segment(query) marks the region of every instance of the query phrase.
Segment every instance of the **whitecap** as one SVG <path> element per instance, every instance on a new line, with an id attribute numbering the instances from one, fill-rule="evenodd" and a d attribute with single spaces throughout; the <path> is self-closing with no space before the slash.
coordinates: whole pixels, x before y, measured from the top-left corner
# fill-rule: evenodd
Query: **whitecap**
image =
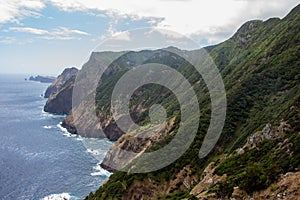
<path id="1" fill-rule="evenodd" d="M 69 132 L 68 131 L 66 128 L 62 127 L 61 123 L 62 125 L 62 123 L 61 121 L 58 125 L 57 123 L 57 127 L 64 133 L 63 135 L 67 137 L 77 137 L 77 135 L 73 134 L 72 134 Z"/>
<path id="2" fill-rule="evenodd" d="M 60 194 L 52 194 L 45 197 L 40 200 L 69 200 L 71 199 L 71 195 L 67 193 L 62 193 Z"/>
<path id="3" fill-rule="evenodd" d="M 52 118 L 63 118 L 67 115 L 59 115 L 53 114 L 46 112 L 43 110 L 42 111 L 42 116 Z"/>
<path id="4" fill-rule="evenodd" d="M 95 155 L 99 155 L 99 152 L 96 150 L 91 149 L 87 149 L 87 152 L 92 154 Z"/>
<path id="5" fill-rule="evenodd" d="M 46 126 L 46 125 L 42 127 L 45 129 L 51 129 L 53 127 L 49 126 Z"/>
<path id="6" fill-rule="evenodd" d="M 67 137 L 76 137 L 76 135 L 69 133 L 64 133 L 63 135 Z"/>
<path id="7" fill-rule="evenodd" d="M 77 138 L 76 139 L 76 140 L 81 141 L 83 141 L 84 137 L 83 139 L 79 134 Z"/>
<path id="8" fill-rule="evenodd" d="M 95 168 L 94 166 L 94 170 L 96 170 L 96 172 L 91 173 L 91 176 L 103 176 L 108 177 L 113 173 L 111 173 L 108 171 L 104 169 L 100 166 L 100 164 L 99 162 Z"/>

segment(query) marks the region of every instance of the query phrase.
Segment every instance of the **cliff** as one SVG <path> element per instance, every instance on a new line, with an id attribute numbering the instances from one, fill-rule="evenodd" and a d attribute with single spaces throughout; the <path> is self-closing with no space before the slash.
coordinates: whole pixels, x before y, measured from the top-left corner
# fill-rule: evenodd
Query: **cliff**
<path id="1" fill-rule="evenodd" d="M 51 84 L 47 89 L 44 96 L 45 98 L 49 98 L 51 94 L 57 92 L 69 79 L 77 74 L 78 71 L 79 70 L 74 67 L 70 68 L 66 68 L 55 80 L 52 80 Z"/>
<path id="2" fill-rule="evenodd" d="M 58 76 L 56 80 L 48 87 L 45 93 L 45 97 L 48 97 L 48 99 L 45 106 L 44 107 L 44 111 L 47 112 L 57 114 L 69 114 L 72 108 L 72 96 L 75 79 L 78 71 L 76 68 L 68 68 L 64 70 L 62 74 Z"/>

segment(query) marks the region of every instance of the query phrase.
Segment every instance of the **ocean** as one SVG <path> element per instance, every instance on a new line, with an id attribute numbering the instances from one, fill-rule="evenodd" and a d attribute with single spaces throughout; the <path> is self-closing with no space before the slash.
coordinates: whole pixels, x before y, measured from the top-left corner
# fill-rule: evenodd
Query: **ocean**
<path id="1" fill-rule="evenodd" d="M 0 184 L 0 199 L 10 200 L 27 199 L 81 199 L 88 195 L 91 191 L 94 191 L 106 181 L 111 174 L 98 166 L 113 143 L 105 139 L 89 139 L 78 136 L 71 135 L 59 125 L 64 117 L 43 112 L 43 107 L 46 101 L 40 94 L 43 94 L 49 84 L 29 81 L 25 81 L 26 76 L 22 75 L 0 75 Z"/>

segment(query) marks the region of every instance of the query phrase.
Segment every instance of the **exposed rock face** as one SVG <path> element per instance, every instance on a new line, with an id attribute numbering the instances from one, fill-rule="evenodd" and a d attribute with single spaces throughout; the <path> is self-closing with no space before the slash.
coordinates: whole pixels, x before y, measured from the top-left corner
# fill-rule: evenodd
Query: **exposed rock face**
<path id="1" fill-rule="evenodd" d="M 127 189 L 128 192 L 121 198 L 125 200 L 130 199 L 147 199 L 156 200 L 157 198 L 157 194 L 161 194 L 166 195 L 171 191 L 176 191 L 190 189 L 195 182 L 199 181 L 199 177 L 196 175 L 191 175 L 191 170 L 189 165 L 187 166 L 186 166 L 181 170 L 177 173 L 175 175 L 174 179 L 171 180 L 170 183 L 165 182 L 161 183 L 156 180 L 152 178 L 148 178 L 141 181 L 139 180 L 134 180 L 133 182 Z"/>
<path id="2" fill-rule="evenodd" d="M 112 172 L 121 167 L 124 167 L 131 163 L 131 162 L 142 154 L 150 147 L 155 143 L 159 141 L 163 136 L 163 133 L 152 134 L 149 138 L 141 138 L 147 134 L 149 134 L 142 131 L 135 135 L 135 137 L 131 137 L 130 135 L 126 134 L 121 136 L 117 141 L 111 148 L 107 153 L 102 163 L 101 162 L 101 167 L 107 170 Z M 166 130 L 161 127 L 155 127 L 148 132 L 156 132 L 156 130 L 160 130 L 163 132 Z M 132 156 L 126 153 L 126 151 L 133 152 L 137 154 L 133 156 Z"/>
<path id="3" fill-rule="evenodd" d="M 45 98 L 49 98 L 51 94 L 57 92 L 69 79 L 77 74 L 78 70 L 77 68 L 73 67 L 71 68 L 67 68 L 63 71 L 61 75 L 59 75 L 55 81 L 53 79 L 52 82 L 53 82 L 47 89 L 44 96 Z"/>
<path id="4" fill-rule="evenodd" d="M 84 137 L 101 138 L 106 137 L 111 140 L 116 140 L 123 134 L 115 128 L 111 123 L 111 117 L 107 116 L 103 116 L 100 112 L 98 116 L 94 115 L 95 111 L 95 98 L 90 99 L 87 97 L 94 97 L 94 90 L 101 81 L 97 83 L 90 80 L 95 80 L 99 79 L 99 75 L 110 60 L 114 60 L 120 56 L 123 52 L 93 52 L 90 57 L 87 63 L 83 65 L 81 70 L 77 74 L 76 85 L 80 85 L 76 89 L 76 93 L 77 97 L 75 102 L 72 102 L 74 107 L 72 110 L 67 113 L 71 114 L 67 116 L 63 122 L 62 126 L 66 128 L 69 132 L 78 134 Z M 119 66 L 115 65 L 108 70 L 102 74 L 107 77 L 113 74 L 119 70 Z M 106 129 L 109 131 L 105 131 L 108 135 L 104 135 L 102 130 Z M 65 87 L 60 90 L 61 91 L 66 88 Z"/>
<path id="5" fill-rule="evenodd" d="M 63 121 L 61 125 L 63 127 L 67 129 L 69 133 L 74 134 L 78 134 L 77 130 L 76 129 L 74 123 L 73 125 L 73 121 L 72 114 L 71 114 L 67 116 Z"/>
<path id="6" fill-rule="evenodd" d="M 258 20 L 254 20 L 246 23 L 241 27 L 233 37 L 233 40 L 237 42 L 241 42 L 242 44 L 246 44 L 248 41 L 250 37 L 251 39 L 252 34 L 251 33 L 255 31 L 263 22 L 263 21 Z"/>
<path id="7" fill-rule="evenodd" d="M 286 123 L 288 122 L 282 121 L 281 121 L 279 126 L 274 126 L 270 124 L 268 124 L 264 127 L 262 131 L 259 131 L 249 137 L 245 145 L 242 149 L 249 148 L 253 148 L 257 146 L 257 144 L 258 144 L 264 140 L 270 140 L 275 139 L 284 135 L 284 133 L 289 131 L 290 129 L 290 125 Z M 243 150 L 239 149 L 238 152 L 241 153 L 242 151 Z"/>
<path id="8" fill-rule="evenodd" d="M 28 79 L 31 81 L 35 81 L 43 83 L 52 83 L 55 79 L 55 77 L 47 76 L 41 76 L 39 75 L 35 77 L 32 76 Z"/>
<path id="9" fill-rule="evenodd" d="M 45 93 L 45 97 L 49 97 L 44 108 L 44 111 L 56 114 L 69 114 L 72 108 L 72 96 L 75 78 L 77 74 L 78 70 L 79 69 L 73 68 L 68 68 L 64 70 L 62 74 L 58 76 L 54 83 L 49 86 Z"/>
<path id="10" fill-rule="evenodd" d="M 203 176 L 201 181 L 194 187 L 190 193 L 191 194 L 196 195 L 200 200 L 201 198 L 202 197 L 208 195 L 204 192 L 206 191 L 211 187 L 221 181 L 227 180 L 226 179 L 226 174 L 222 175 L 224 176 L 219 176 L 213 173 L 218 165 L 216 163 L 212 162 L 206 167 L 202 175 Z M 223 157 L 221 163 L 225 158 L 226 157 Z"/>
<path id="11" fill-rule="evenodd" d="M 45 106 L 44 107 L 44 111 L 50 113 L 63 115 L 64 114 L 69 114 L 72 108 L 72 95 L 74 83 L 71 80 L 70 82 L 64 85 L 60 90 L 55 93 L 52 94 L 48 99 Z"/>

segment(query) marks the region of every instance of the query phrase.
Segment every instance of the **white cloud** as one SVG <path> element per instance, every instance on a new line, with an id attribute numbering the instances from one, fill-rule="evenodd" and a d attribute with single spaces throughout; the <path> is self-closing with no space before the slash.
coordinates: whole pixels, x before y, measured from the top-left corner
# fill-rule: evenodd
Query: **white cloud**
<path id="1" fill-rule="evenodd" d="M 130 41 L 131 40 L 130 33 L 127 31 L 122 31 L 124 32 L 120 32 L 114 33 L 113 38 L 116 40 Z"/>
<path id="2" fill-rule="evenodd" d="M 51 40 L 78 40 L 82 39 L 77 37 L 71 36 L 63 36 L 56 35 L 52 36 L 43 36 L 39 37 L 40 39 Z"/>
<path id="3" fill-rule="evenodd" d="M 126 31 L 118 31 L 113 27 L 118 24 L 118 22 L 119 18 L 112 19 L 107 30 L 107 33 L 101 36 L 100 35 L 100 40 L 103 41 L 110 38 L 114 38 L 116 40 L 130 41 L 131 39 L 130 32 Z"/>
<path id="4" fill-rule="evenodd" d="M 117 0 L 113 1 L 109 0 L 50 0 L 51 3 L 63 10 L 68 11 L 75 11 L 98 10 L 117 14 L 125 18 L 128 17 L 136 19 L 149 18 L 153 18 L 162 19 L 157 26 L 167 28 L 185 35 L 197 37 L 197 36 L 212 42 L 223 40 L 233 33 L 236 29 L 246 21 L 253 19 L 264 19 L 275 16 L 283 17 L 291 8 L 299 3 L 298 0 L 227 0 L 149 0 L 145 1 L 137 0 Z M 221 33 L 213 32 L 210 31 L 215 29 L 216 30 L 221 30 Z"/>
<path id="5" fill-rule="evenodd" d="M 70 35 L 74 34 L 81 35 L 90 35 L 89 33 L 82 31 L 73 29 L 69 29 L 65 27 L 61 27 L 50 33 L 52 35 Z"/>
<path id="6" fill-rule="evenodd" d="M 20 32 L 33 34 L 38 35 L 50 34 L 47 30 L 39 29 L 28 27 L 10 27 L 9 30 L 11 31 Z"/>
<path id="7" fill-rule="evenodd" d="M 148 37 L 152 34 L 153 34 L 157 33 L 162 35 L 166 37 L 167 38 L 173 39 L 177 39 L 184 38 L 185 36 L 176 32 L 167 30 L 165 29 L 161 29 L 157 28 L 159 29 L 155 28 L 157 29 L 152 29 L 144 34 L 146 35 L 144 36 L 148 36 Z M 172 0 L 167 0 L 170 1 Z"/>
<path id="8" fill-rule="evenodd" d="M 0 25 L 1 23 L 12 22 L 19 22 L 19 18 L 22 17 L 29 16 L 38 17 L 41 15 L 37 12 L 45 7 L 44 1 L 38 0 L 0 0 Z"/>
<path id="9" fill-rule="evenodd" d="M 149 0 L 145 1 L 137 0 L 70 0 L 48 0 L 46 1 L 62 10 L 70 12 L 75 11 L 81 11 L 85 12 L 101 11 L 101 16 L 108 16 L 113 20 L 110 28 L 114 31 L 108 30 L 112 35 L 118 32 L 112 28 L 116 23 L 114 20 L 123 19 L 137 20 L 144 19 L 149 19 L 149 24 L 158 27 L 163 27 L 185 35 L 205 39 L 211 42 L 217 42 L 227 38 L 246 21 L 253 19 L 266 19 L 270 17 L 278 16 L 283 17 L 293 7 L 300 2 L 297 0 Z M 21 16 L 35 15 L 38 16 L 38 11 L 44 8 L 46 0 L 0 0 L 0 23 L 4 23 L 10 21 L 16 21 Z"/>
<path id="10" fill-rule="evenodd" d="M 85 36 L 90 35 L 89 33 L 82 31 L 74 29 L 70 29 L 65 27 L 60 27 L 51 31 L 46 30 L 44 29 L 40 29 L 28 27 L 11 27 L 5 32 L 11 31 L 27 33 L 41 36 L 38 38 L 48 40 L 72 40 L 76 39 L 80 40 L 81 38 L 77 36 L 81 35 Z"/>

